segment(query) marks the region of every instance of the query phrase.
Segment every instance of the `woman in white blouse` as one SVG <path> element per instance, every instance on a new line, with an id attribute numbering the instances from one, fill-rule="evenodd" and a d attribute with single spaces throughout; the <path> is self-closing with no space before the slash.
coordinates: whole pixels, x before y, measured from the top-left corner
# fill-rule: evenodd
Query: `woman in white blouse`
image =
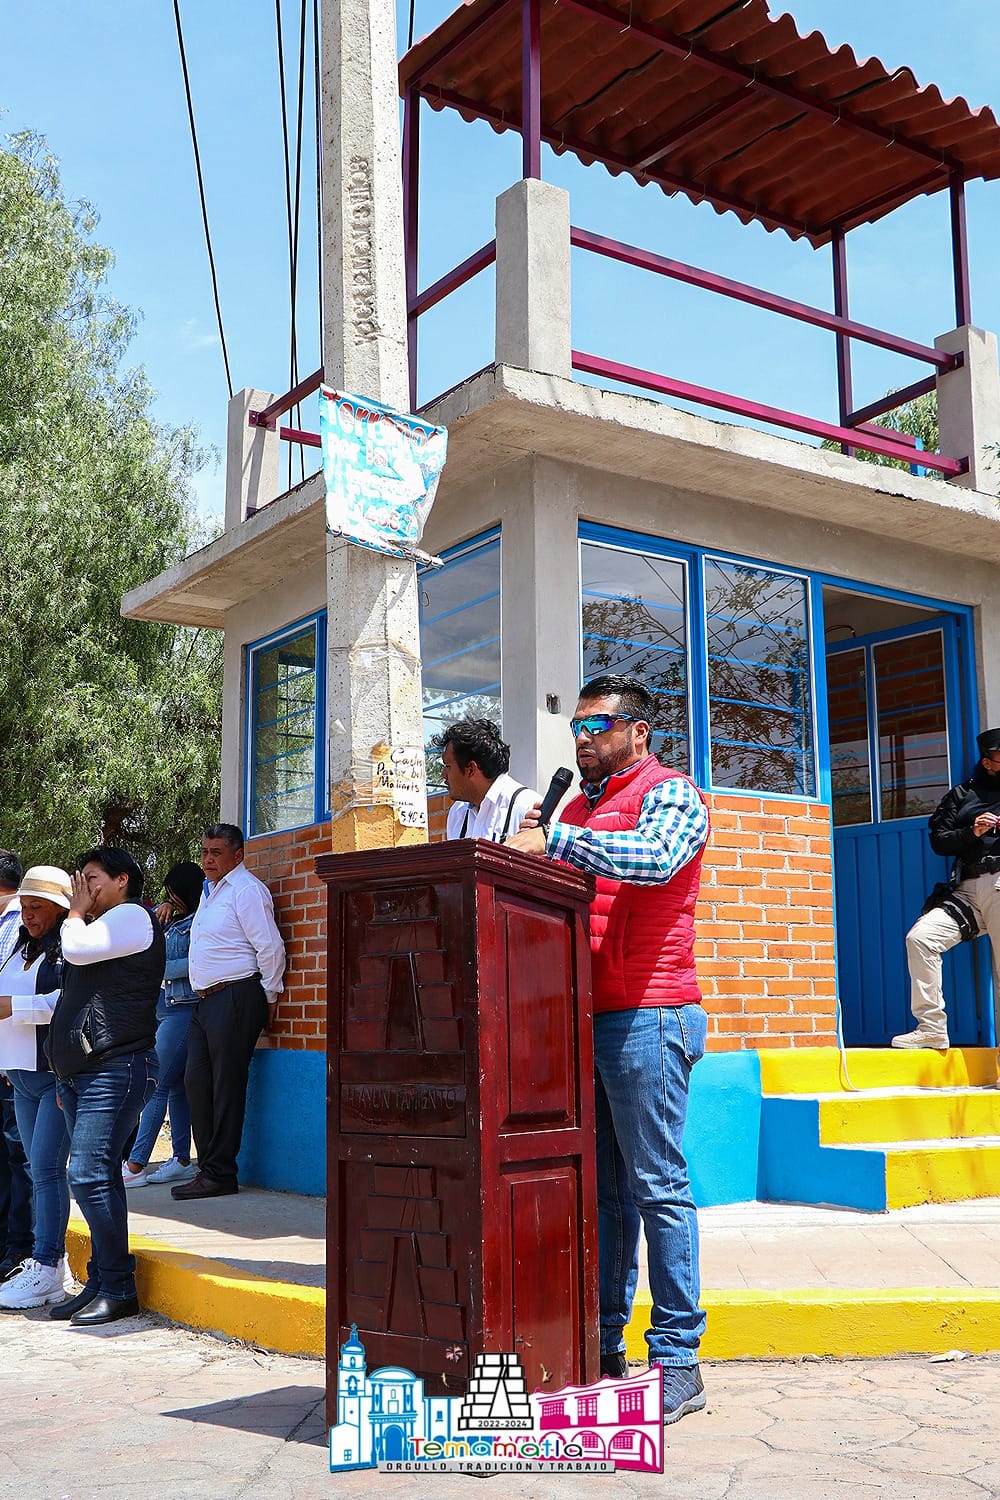
<path id="1" fill-rule="evenodd" d="M 22 924 L 16 947 L 0 971 L 0 1067 L 13 1085 L 16 1120 L 30 1168 L 34 1198 L 34 1253 L 10 1279 L 0 1285 L 0 1309 L 21 1309 L 62 1302 L 74 1290 L 64 1251 L 69 1211 L 67 1168 L 69 1141 L 65 1118 L 57 1102 L 55 1076 L 49 1069 L 42 1049 L 61 984 L 60 928 L 72 901 L 72 886 L 67 872 L 56 867 L 36 866 L 26 871 L 18 893 Z"/>

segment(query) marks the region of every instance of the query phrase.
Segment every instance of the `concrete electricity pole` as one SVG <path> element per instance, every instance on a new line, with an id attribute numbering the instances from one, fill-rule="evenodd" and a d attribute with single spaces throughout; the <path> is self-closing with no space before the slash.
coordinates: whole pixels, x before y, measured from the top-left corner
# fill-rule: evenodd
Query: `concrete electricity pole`
<path id="1" fill-rule="evenodd" d="M 322 0 L 322 181 L 324 261 L 324 367 L 327 384 L 405 410 L 409 407 L 395 15 L 390 0 Z M 426 820 L 416 566 L 328 535 L 327 554 L 329 767 L 334 852 L 426 841 Z"/>

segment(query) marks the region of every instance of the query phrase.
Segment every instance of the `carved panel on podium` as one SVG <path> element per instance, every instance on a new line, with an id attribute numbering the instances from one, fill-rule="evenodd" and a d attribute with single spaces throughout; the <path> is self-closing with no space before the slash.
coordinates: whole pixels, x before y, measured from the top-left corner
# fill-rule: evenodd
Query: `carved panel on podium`
<path id="1" fill-rule="evenodd" d="M 574 1012 L 575 976 L 572 923 L 565 913 L 542 910 L 512 896 L 497 894 L 497 908 L 503 919 L 508 1063 L 506 1116 L 501 1123 L 503 1129 L 571 1125 L 576 1123 L 577 1105 Z"/>
<path id="2" fill-rule="evenodd" d="M 461 1136 L 465 1130 L 465 1060 L 455 978 L 449 971 L 448 928 L 454 926 L 454 914 L 431 887 L 416 890 L 356 893 L 347 898 L 345 915 L 351 942 L 342 1030 L 340 1129 L 346 1133 L 424 1134 Z"/>

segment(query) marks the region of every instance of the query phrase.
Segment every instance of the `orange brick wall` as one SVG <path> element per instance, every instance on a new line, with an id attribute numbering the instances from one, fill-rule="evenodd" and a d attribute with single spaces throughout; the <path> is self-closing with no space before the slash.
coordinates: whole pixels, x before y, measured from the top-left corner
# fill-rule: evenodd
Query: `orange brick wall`
<path id="1" fill-rule="evenodd" d="M 830 815 L 825 805 L 716 793 L 709 796 L 713 833 L 704 859 L 702 891 L 696 918 L 698 971 L 709 1019 L 708 1050 L 835 1045 L 836 989 Z"/>
<path id="2" fill-rule="evenodd" d="M 709 797 L 714 832 L 704 859 L 702 893 L 697 913 L 699 974 L 709 1018 L 709 1051 L 835 1044 L 835 970 L 830 822 L 828 808 L 808 803 L 717 793 Z M 325 888 L 314 873 L 315 858 L 330 849 L 329 824 L 249 840 L 246 847 L 247 866 L 270 887 L 288 956 L 286 983 L 274 1030 L 262 1045 L 321 1051 L 325 1046 Z M 444 798 L 432 800 L 431 838 L 443 836 Z"/>
<path id="3" fill-rule="evenodd" d="M 291 832 L 250 838 L 246 844 L 246 864 L 269 888 L 273 897 L 277 922 L 286 946 L 287 963 L 285 991 L 280 998 L 274 1029 L 262 1039 L 261 1045 L 291 1049 L 325 1050 L 326 1043 L 326 888 L 314 873 L 316 856 L 330 852 L 331 840 L 329 823 Z"/>

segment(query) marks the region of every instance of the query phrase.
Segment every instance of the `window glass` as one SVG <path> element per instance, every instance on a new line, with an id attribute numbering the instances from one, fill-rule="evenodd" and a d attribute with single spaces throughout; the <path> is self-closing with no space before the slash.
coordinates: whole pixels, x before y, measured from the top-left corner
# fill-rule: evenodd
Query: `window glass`
<path id="1" fill-rule="evenodd" d="M 581 611 L 583 680 L 605 673 L 635 674 L 658 699 L 652 747 L 664 763 L 686 772 L 690 763 L 688 717 L 687 639 L 685 599 L 685 568 L 682 562 L 637 551 L 629 551 L 585 541 L 581 545 Z"/>
<path id="2" fill-rule="evenodd" d="M 317 627 L 315 623 L 273 644 L 251 649 L 251 786 L 250 833 L 261 834 L 306 825 L 316 819 L 317 759 Z"/>
<path id="3" fill-rule="evenodd" d="M 834 826 L 842 826 L 869 823 L 873 819 L 868 728 L 868 698 L 865 649 L 859 648 L 831 653 L 827 659 L 827 682 L 831 753 L 831 771 Z"/>
<path id="4" fill-rule="evenodd" d="M 881 814 L 882 820 L 929 815 L 950 787 L 946 716 L 943 638 L 939 630 L 876 644 L 873 649 L 876 682 Z"/>
<path id="5" fill-rule="evenodd" d="M 420 574 L 420 627 L 425 744 L 455 720 L 468 717 L 488 718 L 501 724 L 500 565 L 500 541 L 498 536 L 470 547 L 446 561 L 440 569 L 423 569 Z M 438 756 L 428 755 L 428 790 L 440 790 L 443 785 Z"/>
<path id="6" fill-rule="evenodd" d="M 811 796 L 815 789 L 807 601 L 805 580 L 742 563 L 705 559 L 705 594 L 712 785 Z"/>

